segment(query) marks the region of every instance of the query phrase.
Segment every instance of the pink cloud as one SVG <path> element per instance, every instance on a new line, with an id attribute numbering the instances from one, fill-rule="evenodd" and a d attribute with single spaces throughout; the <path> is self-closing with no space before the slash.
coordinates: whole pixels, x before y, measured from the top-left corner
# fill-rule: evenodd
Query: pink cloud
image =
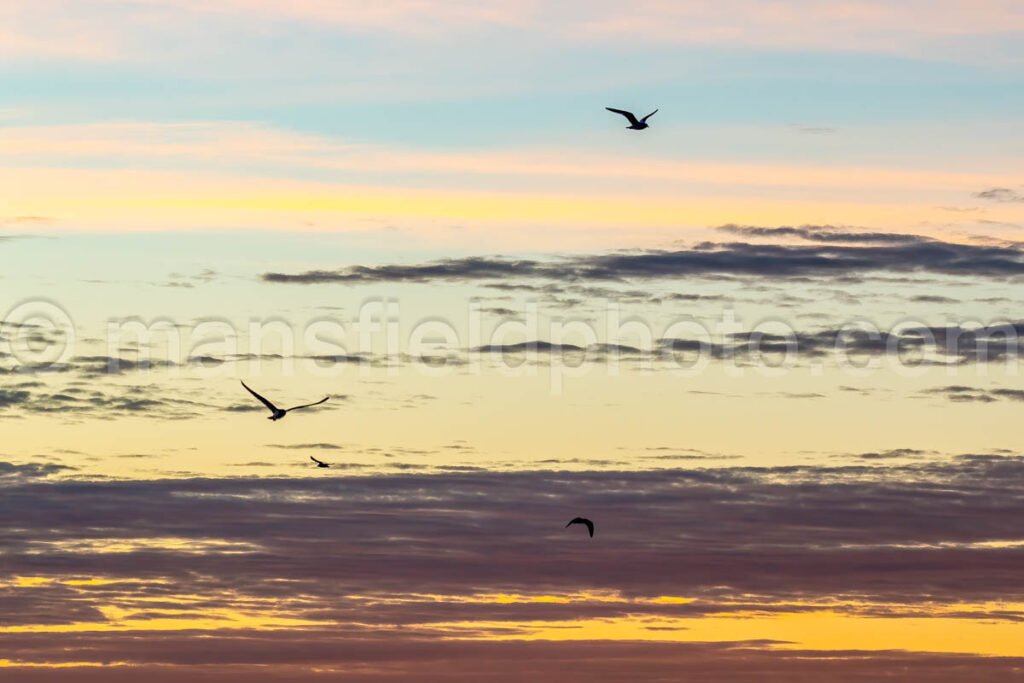
<path id="1" fill-rule="evenodd" d="M 997 0 L 966 2 L 959 0 L 911 0 L 895 3 L 878 0 L 853 0 L 842 2 L 823 0 L 783 0 L 772 2 L 752 0 L 724 0 L 715 3 L 657 0 L 638 0 L 624 9 L 620 3 L 600 2 L 575 23 L 572 33 L 579 37 L 594 40 L 617 38 L 629 41 L 639 38 L 667 43 L 713 45 L 729 48 L 742 47 L 830 50 L 859 50 L 888 53 L 909 53 L 927 51 L 940 39 L 1024 31 L 1024 7 L 1020 3 Z"/>
<path id="2" fill-rule="evenodd" d="M 349 0 L 138 0 L 81 3 L 62 0 L 15 0 L 0 11 L 0 54 L 36 55 L 90 59 L 115 59 L 130 54 L 153 54 L 153 45 L 170 32 L 199 27 L 217 32 L 218 28 L 204 25 L 204 17 L 229 17 L 233 28 L 258 31 L 287 29 L 283 21 L 299 22 L 319 27 L 430 38 L 497 27 L 527 33 L 532 44 L 564 45 L 568 41 L 645 45 L 652 41 L 676 45 L 807 50 L 844 50 L 940 56 L 944 59 L 964 59 L 970 56 L 948 50 L 948 41 L 1024 32 L 1024 4 L 1007 0 L 908 0 L 898 3 L 870 0 L 829 1 L 825 0 L 724 0 L 714 3 L 692 0 L 640 0 L 630 3 L 608 0 L 569 0 L 556 4 L 525 0 L 485 4 L 468 0 L 384 0 L 372 3 Z"/>

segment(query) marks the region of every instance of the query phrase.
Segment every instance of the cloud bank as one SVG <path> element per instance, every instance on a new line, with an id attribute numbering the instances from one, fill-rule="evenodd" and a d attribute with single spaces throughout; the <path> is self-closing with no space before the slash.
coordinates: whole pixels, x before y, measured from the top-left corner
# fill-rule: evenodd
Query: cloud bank
<path id="1" fill-rule="evenodd" d="M 1019 573 L 1024 551 L 1018 522 L 1024 512 L 1024 457 L 965 455 L 945 461 L 880 466 L 730 467 L 648 472 L 453 472 L 445 474 L 284 479 L 243 478 L 139 481 L 49 480 L 47 470 L 0 481 L 4 557 L 0 644 L 6 658 L 30 662 L 127 662 L 134 666 L 227 665 L 235 673 L 260 664 L 333 668 L 367 667 L 396 679 L 439 658 L 452 661 L 437 680 L 470 666 L 492 666 L 515 653 L 535 664 L 512 670 L 547 680 L 561 661 L 593 651 L 588 643 L 525 642 L 540 628 L 584 628 L 588 620 L 628 621 L 652 638 L 728 615 L 814 614 L 823 611 L 863 619 L 939 618 L 1011 624 L 1024 620 Z M 765 680 L 833 671 L 843 681 L 919 660 L 940 681 L 965 667 L 1005 672 L 1011 661 L 900 653 L 837 653 L 830 664 L 774 650 L 766 644 L 649 644 L 612 642 L 596 662 L 633 655 L 645 661 L 631 680 L 656 680 L 687 657 L 694 677 L 707 665 L 709 681 L 740 681 L 747 657 L 777 673 Z M 564 521 L 584 512 L 598 523 L 594 541 L 563 530 Z M 59 640 L 45 633 L 46 625 L 83 625 Z M 131 633 L 131 639 L 103 633 L 109 629 Z"/>
<path id="2" fill-rule="evenodd" d="M 463 257 L 409 265 L 348 266 L 332 270 L 314 270 L 294 273 L 266 272 L 260 278 L 267 283 L 302 284 L 349 284 L 461 282 L 483 284 L 513 280 L 541 280 L 565 283 L 624 282 L 722 277 L 787 279 L 800 278 L 861 278 L 882 273 L 915 273 L 946 276 L 1009 279 L 1024 275 L 1024 250 L 1015 245 L 963 244 L 904 234 L 841 231 L 828 227 L 768 227 L 727 225 L 721 231 L 751 237 L 795 238 L 812 244 L 741 242 L 708 242 L 673 250 L 639 250 L 607 254 L 577 255 L 548 259 L 511 259 L 498 256 Z"/>

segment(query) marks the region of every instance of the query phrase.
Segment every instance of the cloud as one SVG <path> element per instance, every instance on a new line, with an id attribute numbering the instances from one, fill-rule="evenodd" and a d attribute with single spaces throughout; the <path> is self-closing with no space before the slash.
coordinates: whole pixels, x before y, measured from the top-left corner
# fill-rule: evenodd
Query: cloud
<path id="1" fill-rule="evenodd" d="M 72 467 L 58 464 L 46 463 L 38 463 L 16 464 L 5 462 L 0 462 L 0 482 L 5 481 L 9 482 L 12 479 L 34 479 L 46 477 L 66 471 L 72 471 L 76 469 Z"/>
<path id="2" fill-rule="evenodd" d="M 134 667 L 219 666 L 235 675 L 246 666 L 338 667 L 353 671 L 381 665 L 397 682 L 447 650 L 455 662 L 479 664 L 495 656 L 535 663 L 508 680 L 546 680 L 559 662 L 590 652 L 636 652 L 655 659 L 652 679 L 679 676 L 672 666 L 693 666 L 693 658 L 711 657 L 721 678 L 695 673 L 702 680 L 743 681 L 767 663 L 778 668 L 781 682 L 806 666 L 820 678 L 830 666 L 849 666 L 850 679 L 897 665 L 953 660 L 977 672 L 972 657 L 888 652 L 848 654 L 778 650 L 770 643 L 525 642 L 539 627 L 580 629 L 587 620 L 636 620 L 652 634 L 699 628 L 701 619 L 825 612 L 864 618 L 932 617 L 1011 624 L 1021 620 L 1019 519 L 1024 512 L 1024 457 L 972 455 L 906 464 L 884 463 L 888 456 L 919 454 L 902 448 L 867 466 L 715 467 L 634 472 L 492 472 L 469 468 L 445 473 L 322 477 L 104 481 L 45 479 L 39 470 L 0 481 L 6 584 L 0 579 L 0 618 L 4 626 L 80 625 L 62 634 L 0 632 L 0 649 L 14 662 L 127 662 Z M 582 509 L 598 522 L 595 542 L 582 545 L 561 527 Z M 995 658 L 984 663 L 1002 674 L 1012 664 Z M 644 680 L 642 670 L 631 666 L 629 680 Z M 583 676 L 579 680 L 601 680 L 598 669 Z"/>
<path id="3" fill-rule="evenodd" d="M 976 193 L 976 197 L 1002 203 L 1015 203 L 1024 202 L 1024 194 L 1013 189 L 1002 187 L 994 187 L 987 190 Z"/>
<path id="4" fill-rule="evenodd" d="M 494 257 L 472 257 L 460 259 L 449 259 L 421 265 L 403 266 L 398 265 L 369 267 L 355 266 L 336 271 L 313 271 L 292 275 L 277 273 L 265 273 L 261 279 L 266 282 L 313 284 L 328 282 L 344 283 L 395 282 L 425 282 L 451 280 L 464 281 L 509 277 L 534 277 L 543 274 L 542 266 L 536 262 L 527 260 L 512 261 Z"/>
<path id="5" fill-rule="evenodd" d="M 73 374 L 85 379 L 94 379 L 105 376 L 126 376 L 130 374 L 156 374 L 160 371 L 174 369 L 207 369 L 230 363 L 259 361 L 264 362 L 287 361 L 308 361 L 324 367 L 342 364 L 366 364 L 376 366 L 386 366 L 395 360 L 384 354 L 359 353 L 347 354 L 301 354 L 297 355 L 238 353 L 192 355 L 183 360 L 171 358 L 153 358 L 150 349 L 137 346 L 124 346 L 117 355 L 83 355 L 75 356 L 64 362 L 44 363 L 17 363 L 9 367 L 0 367 L 0 375 L 21 375 L 28 376 L 48 374 L 58 375 Z M 50 346 L 60 343 L 61 339 L 49 333 L 31 331 L 27 334 L 21 333 L 20 337 L 34 339 L 41 344 Z M 6 341 L 8 337 L 0 323 L 0 341 Z M 0 360 L 11 358 L 0 351 Z"/>
<path id="6" fill-rule="evenodd" d="M 837 128 L 827 127 L 801 126 L 797 129 L 801 134 L 814 135 L 832 135 L 839 132 Z"/>
<path id="7" fill-rule="evenodd" d="M 54 219 L 45 216 L 25 215 L 24 216 L 0 217 L 0 226 L 40 226 L 49 224 L 54 222 Z M 15 234 L 16 235 L 0 235 L 0 242 L 18 239 L 23 239 L 38 238 L 38 235 Z"/>
<path id="8" fill-rule="evenodd" d="M 665 361 L 671 359 L 671 354 L 696 353 L 715 359 L 731 358 L 754 361 L 766 356 L 785 356 L 795 360 L 803 358 L 831 358 L 842 363 L 853 357 L 891 356 L 911 365 L 985 363 L 1003 361 L 1018 357 L 1021 352 L 1021 338 L 1024 333 L 1024 322 L 1009 322 L 1003 325 L 972 328 L 956 326 L 942 327 L 909 327 L 893 331 L 886 331 L 858 326 L 803 331 L 793 330 L 786 334 L 775 334 L 754 331 L 734 333 L 717 342 L 704 339 L 682 338 L 659 339 L 660 348 L 654 354 Z"/>
<path id="9" fill-rule="evenodd" d="M 957 304 L 961 302 L 957 299 L 938 295 L 914 295 L 910 300 L 917 303 L 944 304 Z"/>
<path id="10" fill-rule="evenodd" d="M 212 269 L 204 269 L 194 274 L 171 273 L 166 281 L 155 283 L 155 286 L 167 288 L 181 288 L 190 289 L 202 285 L 208 284 L 216 280 L 220 274 Z"/>
<path id="11" fill-rule="evenodd" d="M 768 683 L 827 680 L 831 683 L 859 683 L 897 677 L 912 670 L 915 683 L 1001 683 L 1013 679 L 1024 662 L 1021 658 L 979 657 L 962 654 L 848 650 L 825 652 L 779 647 L 771 641 L 699 643 L 513 641 L 478 642 L 455 639 L 448 642 L 399 633 L 377 634 L 306 628 L 300 632 L 269 633 L 250 630 L 188 637 L 171 633 L 128 638 L 120 634 L 86 633 L 61 634 L 61 649 L 35 634 L 8 635 L 2 639 L 9 649 L 31 661 L 79 662 L 103 659 L 125 665 L 49 668 L 15 667 L 8 670 L 19 683 L 50 683 L 58 677 L 62 683 L 135 683 L 141 678 L 150 683 L 178 683 L 184 676 L 198 683 L 225 683 L 241 680 L 258 683 L 312 680 L 353 683 L 371 680 L 380 683 L 452 683 L 485 680 L 495 683 L 520 683 L 525 680 L 541 683 L 651 683 L 684 679 L 710 683 L 742 683 L 753 680 Z"/>
<path id="12" fill-rule="evenodd" d="M 30 392 L 23 390 L 14 390 L 0 389 L 0 408 L 6 408 L 14 406 L 19 406 L 28 402 L 31 396 Z"/>
<path id="13" fill-rule="evenodd" d="M 504 343 L 489 343 L 467 348 L 442 345 L 416 353 L 313 355 L 301 352 L 294 354 L 237 354 L 192 356 L 184 363 L 141 355 L 133 348 L 122 348 L 121 356 L 83 355 L 54 365 L 19 365 L 0 369 L 0 376 L 38 378 L 50 375 L 68 380 L 64 390 L 55 380 L 47 392 L 39 381 L 8 384 L 0 395 L 0 406 L 34 412 L 59 412 L 62 404 L 68 413 L 143 412 L 150 409 L 155 415 L 188 416 L 213 410 L 260 413 L 261 405 L 231 395 L 225 403 L 213 404 L 189 385 L 168 390 L 168 381 L 203 377 L 202 370 L 247 359 L 288 364 L 297 361 L 318 369 L 343 364 L 365 364 L 383 368 L 465 367 L 482 360 L 495 363 L 525 361 L 542 364 L 561 360 L 572 364 L 622 361 L 634 369 L 652 371 L 689 366 L 698 360 L 735 362 L 749 366 L 764 365 L 795 367 L 810 363 L 879 368 L 879 359 L 888 358 L 909 367 L 1009 363 L 1023 354 L 1024 321 L 1010 321 L 988 326 L 906 326 L 885 330 L 862 323 L 840 327 L 827 326 L 796 329 L 782 323 L 762 329 L 732 332 L 708 331 L 659 338 L 652 328 L 650 341 L 634 344 L 603 341 L 588 343 L 558 342 L 531 336 Z M 419 404 L 423 396 L 406 397 L 405 405 Z M 603 332 L 592 326 L 593 338 L 600 340 Z M 334 403 L 348 399 L 347 395 L 333 395 Z M 110 378 L 110 383 L 95 383 L 99 378 Z M 608 338 L 620 339 L 610 330 Z"/>
<path id="14" fill-rule="evenodd" d="M 264 282 L 295 284 L 353 284 L 458 282 L 473 283 L 544 280 L 568 283 L 674 280 L 722 276 L 788 279 L 804 277 L 832 279 L 882 273 L 909 273 L 1002 279 L 1024 275 L 1024 250 L 1016 246 L 963 244 L 899 234 L 843 232 L 806 228 L 758 228 L 734 226 L 727 229 L 755 236 L 794 236 L 817 244 L 702 243 L 684 250 L 642 250 L 596 255 L 580 255 L 548 260 L 468 257 L 407 265 L 350 266 L 332 270 L 317 270 L 295 273 L 267 272 L 260 277 Z"/>
<path id="15" fill-rule="evenodd" d="M 1016 539 L 1024 503 L 1017 493 L 1024 484 L 1024 457 L 963 456 L 953 460 L 882 467 L 733 467 L 645 472 L 485 472 L 322 479 L 211 479 L 18 484 L 6 488 L 0 504 L 8 530 L 7 571 L 14 574 L 65 573 L 69 567 L 61 558 L 73 556 L 75 573 L 86 575 L 163 576 L 187 583 L 200 581 L 268 598 L 280 592 L 267 579 L 290 579 L 334 601 L 349 593 L 458 594 L 513 588 L 521 592 L 603 590 L 634 598 L 684 594 L 703 596 L 715 610 L 728 595 L 761 595 L 765 601 L 856 593 L 868 600 L 914 602 L 919 571 L 943 571 L 931 578 L 929 599 L 959 601 L 999 596 L 1008 602 L 1024 597 L 1013 572 L 1000 574 L 1017 563 L 1021 549 L 984 547 L 986 543 Z M 98 529 L 113 547 L 147 539 L 177 538 L 249 548 L 255 556 L 181 554 L 170 544 L 157 558 L 131 551 L 113 564 L 108 554 L 72 548 L 67 543 L 97 536 Z M 603 544 L 589 549 L 586 561 L 564 542 L 561 526 L 574 510 L 592 510 Z M 294 616 L 306 616 L 322 607 L 294 604 Z M 505 556 L 510 543 L 516 550 L 514 563 L 492 561 Z M 346 540 L 336 547 L 323 546 L 324 536 Z M 329 585 L 317 585 L 325 572 L 336 577 Z M 564 608 L 548 605 L 535 610 L 557 614 Z M 753 570 L 764 562 L 776 567 L 772 573 Z M 62 512 L 73 502 L 78 513 L 70 518 Z M 626 600 L 622 609 L 647 609 Z M 952 505 L 959 511 L 955 520 L 946 514 Z M 391 537 L 411 539 L 396 546 Z M 671 543 L 682 532 L 686 543 Z"/>
<path id="16" fill-rule="evenodd" d="M 937 395 L 942 396 L 953 402 L 964 403 L 993 403 L 1001 400 L 1024 401 L 1024 390 L 1000 388 L 992 389 L 979 388 L 960 385 L 951 385 L 923 391 L 924 395 Z"/>
<path id="17" fill-rule="evenodd" d="M 1021 16 L 1006 3 L 985 1 L 970 9 L 952 0 L 927 3 L 916 0 L 897 7 L 877 0 L 857 0 L 837 6 L 831 3 L 808 4 L 787 0 L 768 6 L 748 0 L 728 0 L 712 6 L 697 6 L 692 3 L 669 4 L 655 0 L 642 0 L 631 5 L 628 12 L 612 9 L 614 3 L 600 3 L 597 13 L 584 11 L 580 31 L 593 39 L 625 41 L 638 40 L 674 45 L 723 43 L 789 50 L 850 50 L 875 53 L 919 55 L 929 53 L 948 42 L 974 34 L 1001 33 L 1021 31 Z M 931 11 L 927 21 L 920 21 L 920 11 L 926 8 Z M 892 45 L 889 39 L 899 34 L 898 45 Z"/>
<path id="18" fill-rule="evenodd" d="M 557 357 L 571 358 L 576 362 L 606 362 L 614 359 L 637 362 L 651 362 L 672 367 L 678 362 L 694 363 L 697 359 L 726 360 L 748 364 L 789 362 L 795 365 L 810 360 L 829 360 L 839 364 L 889 356 L 909 366 L 948 365 L 997 362 L 1016 357 L 1022 351 L 1018 335 L 1008 328 L 983 328 L 968 330 L 909 328 L 894 333 L 860 328 L 832 328 L 776 334 L 758 331 L 749 331 L 727 334 L 714 341 L 709 338 L 660 338 L 654 347 L 647 349 L 626 345 L 601 343 L 585 346 L 536 340 L 504 344 L 492 344 L 469 349 L 469 353 L 480 353 L 498 356 L 523 356 L 538 362 Z M 822 394 L 795 394 L 783 392 L 780 396 L 811 398 Z"/>
<path id="19" fill-rule="evenodd" d="M 935 455 L 931 452 L 918 449 L 906 448 L 901 448 L 882 451 L 871 452 L 855 454 L 851 457 L 862 460 L 873 461 L 907 459 L 916 459 L 924 457 L 928 455 Z M 850 457 L 845 455 L 837 456 L 838 457 Z"/>
<path id="20" fill-rule="evenodd" d="M 0 409 L 12 409 L 8 414 L 44 414 L 52 417 L 72 420 L 84 417 L 101 417 L 105 419 L 144 414 L 157 419 L 178 419 L 199 416 L 217 408 L 201 400 L 177 396 L 168 396 L 166 387 L 153 384 L 141 385 L 111 385 L 101 388 L 76 383 L 72 383 L 59 387 L 50 387 L 37 383 L 20 383 L 16 389 L 0 389 Z"/>
<path id="21" fill-rule="evenodd" d="M 507 344 L 496 344 L 486 345 L 472 349 L 473 352 L 493 354 L 580 354 L 592 357 L 606 357 L 612 355 L 647 355 L 640 349 L 626 345 L 595 344 L 584 347 L 572 344 L 556 344 L 546 341 L 534 340 L 526 342 Z"/>
<path id="22" fill-rule="evenodd" d="M 465 0 L 448 0 L 444 2 L 418 2 L 414 0 L 390 0 L 371 7 L 349 0 L 337 2 L 302 2 L 289 5 L 282 5 L 271 0 L 224 0 L 212 3 L 195 0 L 175 0 L 165 4 L 177 11 L 193 15 L 196 21 L 219 13 L 232 17 L 233 21 L 249 19 L 255 16 L 265 16 L 279 20 L 304 21 L 320 26 L 332 26 L 345 29 L 368 30 L 414 34 L 433 33 L 472 27 L 480 28 L 489 24 L 512 24 L 521 20 L 528 5 L 513 2 L 507 6 L 489 7 Z"/>
<path id="23" fill-rule="evenodd" d="M 858 231 L 832 226 L 818 226 L 808 225 L 797 227 L 782 226 L 774 227 L 748 226 L 730 224 L 717 227 L 718 231 L 749 237 L 793 237 L 811 242 L 832 243 L 900 244 L 934 242 L 932 238 L 908 234 Z"/>
<path id="24" fill-rule="evenodd" d="M 221 409 L 227 412 L 252 412 L 254 413 L 259 412 L 261 413 L 267 410 L 263 407 L 255 404 L 247 403 L 238 403 L 225 406 Z"/>
<path id="25" fill-rule="evenodd" d="M 962 53 L 953 57 L 965 60 L 977 53 L 991 61 L 1000 37 L 1022 29 L 1019 15 L 1006 3 L 989 0 L 979 1 L 968 8 L 954 0 L 915 1 L 896 6 L 876 0 L 855 0 L 838 6 L 828 3 L 807 4 L 786 0 L 768 7 L 752 0 L 727 0 L 712 6 L 689 2 L 676 5 L 658 0 L 638 0 L 626 8 L 612 0 L 564 2 L 555 10 L 532 0 L 518 0 L 492 7 L 462 0 L 427 2 L 392 0 L 371 5 L 345 0 L 330 2 L 311 0 L 284 4 L 270 0 L 174 0 L 167 2 L 140 0 L 84 10 L 59 0 L 38 0 L 6 21 L 3 54 L 9 57 L 151 61 L 159 57 L 156 50 L 167 45 L 166 33 L 192 36 L 201 55 L 209 54 L 211 42 L 233 36 L 236 44 L 272 25 L 277 32 L 289 28 L 302 36 L 312 27 L 341 39 L 396 36 L 421 48 L 467 35 L 485 35 L 489 38 L 487 54 L 497 49 L 500 54 L 528 38 L 544 49 L 615 43 L 622 49 L 646 47 L 728 46 L 741 49 L 861 52 L 936 57 L 960 46 Z M 974 46 L 979 39 L 991 45 L 985 52 Z M 921 21 L 921 11 L 928 10 L 928 21 Z"/>
<path id="26" fill-rule="evenodd" d="M 77 356 L 70 361 L 68 368 L 78 372 L 87 377 L 95 377 L 103 375 L 121 375 L 134 372 L 150 371 L 178 367 L 177 363 L 164 359 L 152 359 L 146 358 L 138 359 L 119 356 L 99 355 L 95 356 Z"/>

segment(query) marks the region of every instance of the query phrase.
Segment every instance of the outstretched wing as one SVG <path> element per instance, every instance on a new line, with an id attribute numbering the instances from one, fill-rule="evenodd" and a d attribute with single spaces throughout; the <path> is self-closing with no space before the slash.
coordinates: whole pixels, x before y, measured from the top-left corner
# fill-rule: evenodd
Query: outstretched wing
<path id="1" fill-rule="evenodd" d="M 241 383 L 244 388 L 262 403 L 272 412 L 276 412 L 278 409 L 275 405 L 265 398 L 253 390 L 249 387 L 242 381 Z"/>
<path id="2" fill-rule="evenodd" d="M 319 405 L 329 400 L 330 396 L 328 396 L 317 402 L 293 407 L 286 410 L 289 412 L 318 405 Z"/>
<path id="3" fill-rule="evenodd" d="M 633 113 L 628 111 L 613 108 L 609 107 L 605 107 L 608 111 L 619 114 L 627 118 L 632 125 L 637 125 L 639 122 Z"/>
<path id="4" fill-rule="evenodd" d="M 655 110 L 641 119 L 641 122 L 645 122 L 652 116 L 658 112 L 658 109 Z"/>
<path id="5" fill-rule="evenodd" d="M 309 456 L 311 460 L 318 465 L 324 465 L 325 463 L 312 456 Z"/>
<path id="6" fill-rule="evenodd" d="M 582 524 L 586 526 L 588 530 L 590 537 L 593 537 L 594 529 L 593 522 L 588 519 L 580 517 L 576 517 L 569 522 L 566 526 L 566 528 L 574 524 Z"/>

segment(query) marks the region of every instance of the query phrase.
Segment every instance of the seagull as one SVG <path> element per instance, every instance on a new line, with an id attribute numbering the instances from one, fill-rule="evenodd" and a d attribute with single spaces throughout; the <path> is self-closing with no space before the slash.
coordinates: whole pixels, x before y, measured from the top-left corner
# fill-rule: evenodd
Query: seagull
<path id="1" fill-rule="evenodd" d="M 606 108 L 608 111 L 622 115 L 632 124 L 626 128 L 636 130 L 642 130 L 649 127 L 646 121 L 658 111 L 658 109 L 638 120 L 634 114 L 628 111 L 607 107 Z"/>
<path id="2" fill-rule="evenodd" d="M 326 397 L 319 401 L 314 403 L 297 406 L 286 409 L 280 409 L 268 400 L 250 388 L 242 381 L 242 386 L 269 409 L 272 415 L 266 419 L 276 421 L 282 418 L 289 412 L 318 405 L 327 401 L 330 397 Z"/>
<path id="3" fill-rule="evenodd" d="M 310 458 L 316 464 L 318 468 L 329 468 L 330 466 L 329 464 L 319 460 L 311 455 Z"/>
<path id="4" fill-rule="evenodd" d="M 566 528 L 574 524 L 585 524 L 589 532 L 590 537 L 593 537 L 594 533 L 594 525 L 592 521 L 588 519 L 580 517 L 576 517 L 569 522 L 566 526 Z"/>

